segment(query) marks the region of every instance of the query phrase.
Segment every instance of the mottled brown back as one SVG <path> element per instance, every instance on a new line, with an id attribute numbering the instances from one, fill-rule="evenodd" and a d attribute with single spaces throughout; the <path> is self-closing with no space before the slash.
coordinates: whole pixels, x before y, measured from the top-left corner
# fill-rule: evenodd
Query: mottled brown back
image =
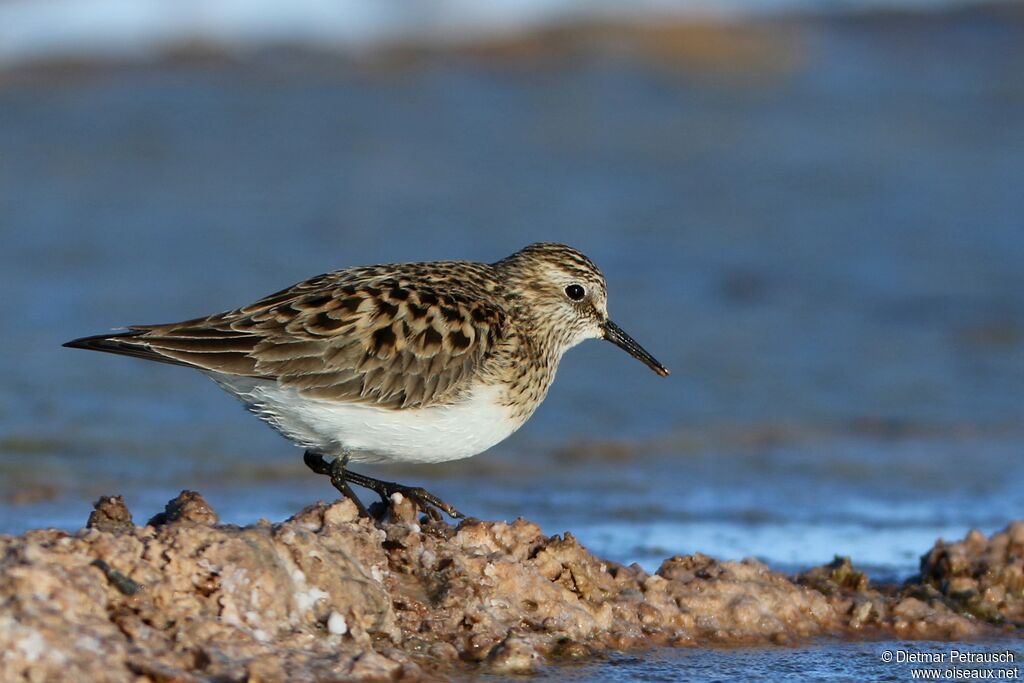
<path id="1" fill-rule="evenodd" d="M 469 262 L 433 262 L 352 268 L 322 275 L 276 293 L 244 308 L 180 323 L 129 327 L 130 332 L 76 340 L 68 345 L 131 355 L 189 366 L 211 372 L 276 380 L 311 397 L 372 404 L 395 409 L 444 404 L 462 396 L 475 372 L 493 354 L 507 335 L 508 315 L 501 296 L 494 297 L 499 284 L 493 266 Z"/>

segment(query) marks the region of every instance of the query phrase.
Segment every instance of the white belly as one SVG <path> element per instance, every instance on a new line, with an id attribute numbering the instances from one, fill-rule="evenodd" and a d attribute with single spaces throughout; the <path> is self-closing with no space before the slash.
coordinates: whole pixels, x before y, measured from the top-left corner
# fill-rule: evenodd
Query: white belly
<path id="1" fill-rule="evenodd" d="M 454 405 L 400 410 L 390 410 L 362 404 L 339 403 L 302 396 L 297 390 L 281 386 L 273 381 L 208 373 L 220 386 L 243 402 L 250 410 L 296 444 L 323 455 L 350 454 L 352 462 L 392 462 L 431 463 L 464 458 L 478 454 L 506 438 L 521 425 L 511 418 L 511 411 L 498 403 L 499 387 L 483 387 L 465 400 Z"/>

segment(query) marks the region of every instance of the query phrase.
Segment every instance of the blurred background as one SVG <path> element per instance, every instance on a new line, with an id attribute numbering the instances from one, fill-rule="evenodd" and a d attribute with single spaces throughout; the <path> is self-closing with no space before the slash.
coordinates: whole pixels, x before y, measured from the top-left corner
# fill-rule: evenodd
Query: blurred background
<path id="1" fill-rule="evenodd" d="M 4 350 L 0 360 L 0 533 L 44 526 L 79 528 L 99 494 L 123 494 L 141 523 L 184 487 L 201 490 L 227 522 L 279 520 L 333 491 L 290 446 L 197 372 L 62 348 L 63 341 L 127 324 L 175 321 L 235 307 L 314 274 L 350 265 L 439 258 L 494 261 L 533 241 L 563 241 L 584 250 L 606 271 L 614 319 L 674 371 L 664 380 L 610 345 L 591 341 L 566 356 L 548 400 L 521 431 L 483 456 L 441 466 L 370 471 L 427 487 L 476 517 L 537 520 L 549 534 L 568 530 L 601 555 L 652 569 L 667 555 L 700 551 L 727 559 L 752 555 L 792 572 L 847 554 L 879 579 L 905 579 L 937 537 L 960 538 L 973 526 L 989 533 L 1024 515 L 1024 17 L 1021 4 L 892 0 L 588 3 L 571 0 L 404 2 L 105 0 L 0 0 L 0 297 Z"/>

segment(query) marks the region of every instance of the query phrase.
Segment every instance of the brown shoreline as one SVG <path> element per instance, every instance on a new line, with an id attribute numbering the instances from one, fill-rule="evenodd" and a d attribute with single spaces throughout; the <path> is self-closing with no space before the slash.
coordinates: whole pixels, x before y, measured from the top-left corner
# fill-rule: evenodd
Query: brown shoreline
<path id="1" fill-rule="evenodd" d="M 262 521 L 246 527 L 218 524 L 216 513 L 198 494 L 185 491 L 145 526 L 136 526 L 120 497 L 101 498 L 86 527 L 77 533 L 39 529 L 20 536 L 0 536 L 0 680 L 79 680 L 138 681 L 431 680 L 463 669 L 520 674 L 536 670 L 549 661 L 579 660 L 607 652 L 656 646 L 737 646 L 796 643 L 813 637 L 961 640 L 1019 632 L 1024 625 L 1024 521 L 988 538 L 974 531 L 963 542 L 936 545 L 922 558 L 921 576 L 902 586 L 874 586 L 845 559 L 791 578 L 754 561 L 719 561 L 700 554 L 669 558 L 655 574 L 598 559 L 568 534 L 548 537 L 526 520 L 509 523 L 466 520 L 457 526 L 420 522 L 409 501 L 400 501 L 382 525 L 358 518 L 349 501 L 312 505 L 281 524 Z"/>
<path id="2" fill-rule="evenodd" d="M 927 31 L 966 21 L 989 21 L 1012 26 L 1024 25 L 1024 4 L 1010 0 L 991 0 L 986 2 L 933 8 L 877 8 L 814 12 L 787 11 L 746 17 L 661 16 L 638 20 L 581 18 L 482 36 L 476 39 L 446 42 L 415 35 L 400 37 L 365 50 L 281 41 L 240 45 L 200 39 L 186 40 L 149 53 L 124 56 L 79 54 L 44 56 L 0 63 L 0 89 L 10 85 L 66 82 L 126 71 L 224 66 L 241 66 L 249 73 L 281 74 L 299 68 L 332 72 L 350 70 L 378 75 L 415 68 L 436 61 L 460 60 L 501 67 L 550 69 L 554 65 L 571 63 L 603 55 L 676 71 L 721 78 L 759 81 L 787 74 L 814 55 L 806 37 L 827 29 L 868 30 L 881 34 L 897 31 L 904 42 L 908 31 Z"/>

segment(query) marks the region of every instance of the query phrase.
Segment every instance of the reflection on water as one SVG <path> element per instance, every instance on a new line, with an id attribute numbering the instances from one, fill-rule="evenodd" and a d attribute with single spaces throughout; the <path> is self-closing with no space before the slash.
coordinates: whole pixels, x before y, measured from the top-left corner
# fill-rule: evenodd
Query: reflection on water
<path id="1" fill-rule="evenodd" d="M 421 482 L 478 517 L 529 517 L 553 533 L 569 529 L 600 554 L 652 566 L 669 554 L 699 550 L 727 558 L 754 554 L 783 569 L 804 568 L 845 552 L 882 577 L 906 577 L 935 537 L 996 530 L 1024 511 L 1024 468 L 1020 467 L 1024 373 L 1024 194 L 1024 33 L 1020 25 L 973 15 L 967 19 L 905 21 L 897 32 L 881 21 L 844 21 L 788 26 L 778 68 L 676 64 L 672 55 L 589 53 L 532 60 L 520 53 L 440 53 L 416 62 L 356 66 L 328 58 L 98 70 L 74 79 L 57 72 L 0 83 L 0 265 L 5 349 L 0 368 L 0 532 L 42 525 L 79 526 L 100 493 L 123 493 L 142 520 L 183 487 L 202 489 L 228 522 L 282 517 L 331 490 L 303 469 L 299 455 L 196 373 L 60 348 L 62 341 L 127 323 L 161 322 L 231 308 L 317 272 L 369 262 L 442 258 L 495 260 L 534 240 L 568 241 L 592 256 L 608 276 L 614 318 L 675 373 L 663 381 L 610 345 L 591 342 L 568 354 L 548 401 L 525 429 L 483 457 L 443 466 L 388 472 Z"/>

